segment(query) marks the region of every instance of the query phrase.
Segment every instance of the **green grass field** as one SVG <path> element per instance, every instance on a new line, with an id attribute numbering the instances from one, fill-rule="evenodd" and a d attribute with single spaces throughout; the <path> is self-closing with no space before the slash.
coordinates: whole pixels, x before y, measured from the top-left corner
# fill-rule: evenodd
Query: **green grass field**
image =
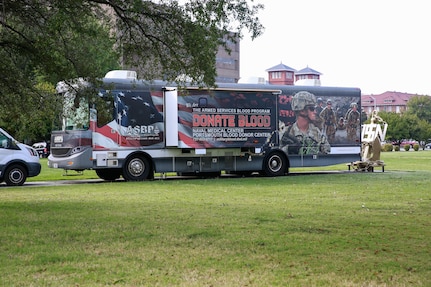
<path id="1" fill-rule="evenodd" d="M 307 286 L 431 286 L 431 151 L 382 153 L 382 158 L 387 165 L 384 173 L 344 173 L 301 175 L 272 178 L 261 177 L 178 180 L 158 180 L 143 182 L 110 182 L 54 186 L 0 187 L 0 286 Z M 91 178 L 97 178 L 92 171 L 85 171 L 83 175 L 64 176 L 61 170 L 48 170 L 45 166 L 41 175 L 28 181 Z M 318 170 L 346 170 L 345 164 Z M 292 171 L 302 171 L 310 169 L 292 169 Z"/>

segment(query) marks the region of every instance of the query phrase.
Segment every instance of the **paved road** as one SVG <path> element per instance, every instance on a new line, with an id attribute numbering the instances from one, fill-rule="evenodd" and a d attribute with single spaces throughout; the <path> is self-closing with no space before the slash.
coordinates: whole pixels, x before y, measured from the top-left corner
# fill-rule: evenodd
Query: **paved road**
<path id="1" fill-rule="evenodd" d="M 82 180 L 78 179 L 71 179 L 69 180 L 45 181 L 38 181 L 26 182 L 22 187 L 47 186 L 61 186 L 65 185 L 88 184 L 92 184 L 103 183 L 107 181 L 100 179 L 86 179 Z M 326 171 L 304 172 L 290 172 L 288 176 L 301 176 L 319 174 L 335 174 L 352 173 L 355 171 L 349 171 Z M 164 178 L 159 176 L 153 180 L 188 180 L 197 179 L 201 177 L 195 176 L 168 176 Z M 237 178 L 242 176 L 232 175 L 222 175 L 221 178 Z M 4 182 L 0 184 L 0 188 L 8 188 Z M 117 183 L 126 182 L 122 179 L 114 181 Z M 260 175 L 253 175 L 249 177 L 257 177 Z"/>

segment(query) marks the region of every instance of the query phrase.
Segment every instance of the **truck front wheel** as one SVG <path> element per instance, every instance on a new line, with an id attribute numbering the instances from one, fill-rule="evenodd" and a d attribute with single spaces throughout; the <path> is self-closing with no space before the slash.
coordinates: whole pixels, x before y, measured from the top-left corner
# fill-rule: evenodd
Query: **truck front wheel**
<path id="1" fill-rule="evenodd" d="M 263 171 L 264 175 L 269 176 L 280 176 L 285 174 L 288 170 L 287 161 L 285 156 L 280 152 L 272 152 L 265 157 L 263 164 Z"/>
<path id="2" fill-rule="evenodd" d="M 15 164 L 16 165 L 12 165 L 6 169 L 5 174 L 4 180 L 8 186 L 19 186 L 23 185 L 26 180 L 27 176 L 27 172 L 25 168 L 23 166 Z"/>
<path id="3" fill-rule="evenodd" d="M 149 176 L 151 169 L 150 163 L 147 158 L 146 158 L 142 156 L 137 156 L 135 155 L 128 159 L 127 159 L 123 168 L 123 176 L 126 181 L 141 181 L 147 179 Z"/>

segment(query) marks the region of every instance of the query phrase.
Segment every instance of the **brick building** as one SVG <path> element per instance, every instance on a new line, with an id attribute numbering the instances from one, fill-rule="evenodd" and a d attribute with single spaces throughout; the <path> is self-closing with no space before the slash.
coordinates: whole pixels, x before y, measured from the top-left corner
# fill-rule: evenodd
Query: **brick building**
<path id="1" fill-rule="evenodd" d="M 311 68 L 307 67 L 298 71 L 295 69 L 281 63 L 266 70 L 268 73 L 268 80 L 269 84 L 286 85 L 299 85 L 320 86 L 320 77 L 321 73 Z"/>
<path id="2" fill-rule="evenodd" d="M 365 113 L 370 114 L 373 110 L 389 112 L 401 113 L 407 110 L 407 103 L 411 97 L 416 96 L 415 94 L 388 91 L 381 94 L 373 95 L 374 94 L 368 95 L 361 95 L 361 107 Z"/>
<path id="3" fill-rule="evenodd" d="M 296 70 L 282 63 L 279 64 L 270 68 L 266 70 L 268 73 L 268 81 L 270 84 L 281 85 L 294 85 L 295 78 L 294 77 Z"/>
<path id="4" fill-rule="evenodd" d="M 296 72 L 295 73 L 295 85 L 321 86 L 320 80 L 320 77 L 321 73 L 313 69 L 312 69 L 307 66 L 307 67 Z"/>

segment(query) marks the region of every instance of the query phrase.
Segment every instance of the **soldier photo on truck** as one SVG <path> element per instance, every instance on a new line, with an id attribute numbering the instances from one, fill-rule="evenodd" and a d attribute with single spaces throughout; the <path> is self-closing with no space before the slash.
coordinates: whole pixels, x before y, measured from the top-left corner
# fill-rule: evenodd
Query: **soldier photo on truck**
<path id="1" fill-rule="evenodd" d="M 296 117 L 296 121 L 285 129 L 281 136 L 280 147 L 289 154 L 326 154 L 330 153 L 330 146 L 326 138 L 318 127 L 314 124 L 318 116 L 316 109 L 316 100 L 314 95 L 306 91 L 300 91 L 293 96 L 291 105 Z"/>
<path id="2" fill-rule="evenodd" d="M 333 143 L 335 140 L 335 136 L 337 128 L 337 119 L 335 111 L 333 109 L 332 105 L 332 101 L 333 100 L 329 99 L 326 102 L 326 107 L 321 111 L 319 115 L 322 120 L 323 126 L 322 125 L 322 130 L 323 134 L 328 138 L 329 143 Z"/>
<path id="3" fill-rule="evenodd" d="M 358 107 L 357 103 L 353 102 L 355 103 L 351 103 L 350 108 L 347 112 L 345 116 L 346 125 L 347 139 L 350 141 L 357 141 L 358 137 L 358 133 L 360 126 L 360 119 L 361 115 L 357 109 Z"/>

